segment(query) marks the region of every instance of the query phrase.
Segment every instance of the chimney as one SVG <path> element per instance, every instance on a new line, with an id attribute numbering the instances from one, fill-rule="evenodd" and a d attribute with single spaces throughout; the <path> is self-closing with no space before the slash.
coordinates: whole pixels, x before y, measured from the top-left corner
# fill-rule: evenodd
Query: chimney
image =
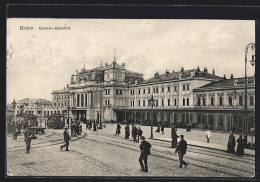
<path id="1" fill-rule="evenodd" d="M 233 79 L 233 74 L 231 74 L 230 79 Z"/>
<path id="2" fill-rule="evenodd" d="M 204 67 L 204 73 L 208 73 L 207 67 Z"/>
<path id="3" fill-rule="evenodd" d="M 160 77 L 159 76 L 159 75 L 158 71 L 157 71 L 154 76 L 156 78 Z"/>
<path id="4" fill-rule="evenodd" d="M 169 72 L 170 71 L 166 69 L 166 74 L 168 77 Z"/>
<path id="5" fill-rule="evenodd" d="M 200 69 L 198 65 L 197 70 L 197 72 L 200 72 Z"/>
<path id="6" fill-rule="evenodd" d="M 224 75 L 223 80 L 226 80 L 226 75 Z"/>
<path id="7" fill-rule="evenodd" d="M 181 67 L 181 72 L 184 72 L 184 67 Z"/>
<path id="8" fill-rule="evenodd" d="M 212 74 L 214 77 L 215 75 L 215 71 L 213 67 Z"/>

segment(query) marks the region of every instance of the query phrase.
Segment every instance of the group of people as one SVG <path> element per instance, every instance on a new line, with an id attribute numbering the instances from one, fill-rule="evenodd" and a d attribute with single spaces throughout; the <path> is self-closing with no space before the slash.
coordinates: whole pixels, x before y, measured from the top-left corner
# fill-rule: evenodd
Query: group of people
<path id="1" fill-rule="evenodd" d="M 158 124 L 157 129 L 155 132 L 160 132 L 161 131 L 163 135 L 164 133 L 164 129 L 165 127 L 163 123 L 162 124 Z"/>
<path id="2" fill-rule="evenodd" d="M 239 137 L 236 142 L 235 137 L 236 136 L 234 136 L 232 131 L 230 131 L 230 134 L 228 139 L 227 150 L 228 153 L 235 153 L 235 149 L 236 143 L 237 141 L 238 146 L 237 144 L 237 149 L 236 151 L 237 155 L 241 156 L 242 155 L 244 154 L 244 145 L 246 144 L 245 137 L 243 140 L 242 135 L 239 135 Z"/>
<path id="3" fill-rule="evenodd" d="M 88 120 L 86 123 L 86 129 L 91 130 L 93 126 L 93 131 L 96 131 L 97 129 L 97 127 L 99 122 L 100 121 L 96 120 L 91 121 L 93 120 Z"/>
<path id="4" fill-rule="evenodd" d="M 133 138 L 134 143 L 139 143 L 141 136 L 142 138 L 143 132 L 139 126 L 138 128 L 133 124 L 132 123 L 131 135 Z M 125 139 L 129 139 L 130 135 L 130 128 L 128 123 L 125 128 Z M 121 127 L 119 123 L 118 122 L 117 128 L 117 132 L 119 129 L 119 134 L 120 132 Z"/>
<path id="5" fill-rule="evenodd" d="M 72 123 L 71 128 L 71 135 L 74 136 L 81 135 L 82 131 L 82 124 L 81 126 L 79 122 L 75 122 L 77 123 Z"/>

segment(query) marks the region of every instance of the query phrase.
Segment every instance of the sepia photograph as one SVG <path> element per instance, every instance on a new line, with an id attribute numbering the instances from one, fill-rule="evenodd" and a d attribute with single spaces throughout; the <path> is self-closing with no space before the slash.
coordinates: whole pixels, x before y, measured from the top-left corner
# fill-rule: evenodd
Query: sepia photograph
<path id="1" fill-rule="evenodd" d="M 33 177 L 61 176 L 92 177 L 165 177 L 178 178 L 182 177 L 223 178 L 254 178 L 255 174 L 255 27 L 255 20 L 181 19 L 110 19 L 88 18 L 81 19 L 57 18 L 7 18 L 6 45 L 6 176 Z"/>

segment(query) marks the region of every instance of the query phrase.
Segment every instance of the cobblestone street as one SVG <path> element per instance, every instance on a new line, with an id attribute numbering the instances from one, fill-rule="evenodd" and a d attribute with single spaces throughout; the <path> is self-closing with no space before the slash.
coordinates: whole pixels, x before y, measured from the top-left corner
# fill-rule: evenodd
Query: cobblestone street
<path id="1" fill-rule="evenodd" d="M 69 148 L 69 152 L 59 150 L 63 140 L 62 130 L 53 130 L 47 129 L 45 135 L 38 135 L 37 139 L 32 141 L 32 146 L 29 154 L 25 154 L 25 145 L 23 136 L 18 136 L 18 140 L 13 140 L 10 134 L 7 138 L 7 175 L 10 176 L 149 176 L 188 177 L 254 177 L 254 157 L 250 156 L 246 156 L 238 157 L 221 151 L 217 151 L 189 146 L 185 161 L 189 163 L 187 168 L 178 169 L 178 155 L 174 155 L 174 149 L 168 147 L 168 143 L 161 141 L 147 139 L 152 145 L 151 154 L 148 158 L 149 173 L 140 172 L 140 166 L 138 160 L 140 153 L 139 144 L 132 141 L 131 136 L 129 140 L 125 140 L 122 132 L 120 136 L 114 136 L 114 132 L 108 127 L 96 132 L 85 130 L 81 137 L 72 137 Z"/>

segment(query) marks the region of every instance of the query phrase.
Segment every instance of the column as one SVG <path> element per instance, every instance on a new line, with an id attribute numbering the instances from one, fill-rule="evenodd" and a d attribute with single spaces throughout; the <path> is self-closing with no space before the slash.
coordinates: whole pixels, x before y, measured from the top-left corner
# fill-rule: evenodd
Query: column
<path id="1" fill-rule="evenodd" d="M 189 123 L 191 126 L 191 119 L 190 115 L 191 115 L 189 111 Z"/>
<path id="2" fill-rule="evenodd" d="M 126 116 L 127 112 L 125 110 L 125 122 L 127 120 Z"/>
<path id="3" fill-rule="evenodd" d="M 207 112 L 206 117 L 207 129 L 209 129 L 209 123 L 208 118 L 208 114 Z"/>

